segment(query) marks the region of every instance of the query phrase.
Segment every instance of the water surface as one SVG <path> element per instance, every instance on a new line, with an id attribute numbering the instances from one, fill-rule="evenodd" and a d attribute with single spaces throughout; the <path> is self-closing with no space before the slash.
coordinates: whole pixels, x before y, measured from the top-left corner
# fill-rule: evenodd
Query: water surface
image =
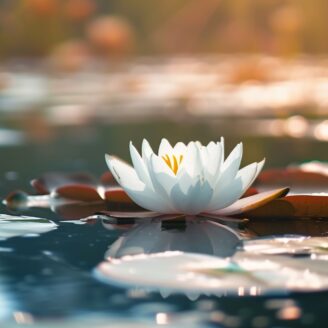
<path id="1" fill-rule="evenodd" d="M 124 326 L 128 323 L 143 326 L 167 323 L 179 326 L 208 326 L 220 324 L 224 327 L 320 326 L 326 317 L 327 299 L 328 294 L 326 290 L 272 293 L 211 295 L 200 293 L 195 298 L 183 292 L 165 294 L 160 290 L 145 290 L 136 286 L 102 281 L 95 273 L 95 269 L 109 255 L 118 258 L 131 252 L 151 253 L 166 250 L 177 250 L 221 257 L 231 256 L 242 243 L 241 239 L 245 238 L 256 243 L 262 237 L 272 239 L 277 236 L 298 235 L 327 237 L 327 223 L 322 220 L 307 220 L 279 222 L 251 222 L 246 225 L 230 225 L 239 235 L 240 240 L 233 235 L 227 239 L 218 233 L 209 238 L 207 231 L 194 229 L 191 234 L 184 228 L 174 226 L 168 229 L 157 223 L 153 226 L 122 229 L 99 220 L 84 225 L 61 221 L 65 218 L 49 209 L 36 208 L 14 212 L 1 205 L 1 213 L 16 215 L 25 215 L 52 220 L 58 227 L 48 232 L 23 235 L 0 240 L 0 318 L 6 325 L 18 323 L 35 323 L 45 327 L 59 321 L 69 327 L 84 321 L 87 328 L 89 321 L 95 327 L 102 327 L 109 323 Z M 33 138 L 27 133 L 20 144 L 1 147 L 1 193 L 3 197 L 12 190 L 21 189 L 32 191 L 28 181 L 46 172 L 57 171 L 67 172 L 86 171 L 99 176 L 106 170 L 103 153 L 110 152 L 128 160 L 128 141 L 132 140 L 139 146 L 143 137 L 150 139 L 153 144 L 157 145 L 161 137 L 167 137 L 171 141 L 198 139 L 203 142 L 225 136 L 228 150 L 242 139 L 245 149 L 244 164 L 267 157 L 267 167 L 285 166 L 293 162 L 301 162 L 309 160 L 324 160 L 326 143 L 308 139 L 261 137 L 247 135 L 235 130 L 232 119 L 218 124 L 159 122 L 103 125 L 69 128 L 55 128 L 44 137 Z M 303 250 L 283 255 L 292 259 L 312 256 L 307 246 Z M 148 245 L 141 244 L 143 232 L 147 233 Z M 281 249 L 281 245 L 274 245 L 269 249 Z M 215 247 L 211 244 L 210 240 L 216 240 Z M 248 249 L 252 249 L 252 244 L 248 244 Z M 128 245 L 127 251 L 122 242 Z M 134 239 L 126 241 L 132 235 Z"/>

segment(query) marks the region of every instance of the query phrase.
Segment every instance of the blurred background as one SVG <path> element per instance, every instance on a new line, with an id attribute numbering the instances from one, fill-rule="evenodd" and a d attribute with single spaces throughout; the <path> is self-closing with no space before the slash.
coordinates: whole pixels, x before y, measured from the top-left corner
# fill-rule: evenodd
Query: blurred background
<path id="1" fill-rule="evenodd" d="M 37 171 L 54 170 L 92 170 L 99 172 L 105 169 L 103 154 L 107 150 L 127 159 L 128 140 L 140 143 L 143 137 L 148 137 L 156 145 L 161 137 L 167 137 L 170 141 L 198 139 L 204 142 L 226 136 L 228 148 L 242 139 L 247 143 L 246 161 L 268 157 L 267 166 L 284 166 L 296 162 L 327 159 L 328 125 L 328 43 L 326 33 L 328 29 L 328 2 L 324 0 L 175 0 L 162 1 L 140 0 L 0 0 L 0 138 L 2 170 L 6 173 L 24 171 L 29 176 Z"/>

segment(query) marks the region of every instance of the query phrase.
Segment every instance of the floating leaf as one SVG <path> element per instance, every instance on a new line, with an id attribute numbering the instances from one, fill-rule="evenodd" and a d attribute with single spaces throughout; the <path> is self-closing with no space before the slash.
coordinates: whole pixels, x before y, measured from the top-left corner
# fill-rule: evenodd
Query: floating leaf
<path id="1" fill-rule="evenodd" d="M 91 175 L 87 173 L 47 173 L 39 178 L 31 181 L 31 185 L 41 194 L 48 194 L 54 191 L 58 188 L 62 187 L 66 185 L 82 185 L 97 186 L 97 180 Z"/>
<path id="2" fill-rule="evenodd" d="M 290 195 L 281 199 L 277 199 L 258 208 L 248 211 L 243 214 L 252 219 L 259 218 L 279 218 L 283 219 L 290 218 L 300 218 L 304 217 L 315 218 L 328 218 L 328 195 Z"/>
<path id="3" fill-rule="evenodd" d="M 233 257 L 224 259 L 206 255 L 170 251 L 161 253 L 126 256 L 120 259 L 114 259 L 100 263 L 95 272 L 97 277 L 103 281 L 121 286 L 142 288 L 161 292 L 167 295 L 171 293 L 184 293 L 189 297 L 195 300 L 200 294 L 211 295 L 224 295 L 231 294 L 240 296 L 251 295 L 279 294 L 284 295 L 288 292 L 304 291 L 319 291 L 328 289 L 328 268 L 327 261 L 321 260 L 302 259 L 273 255 L 250 254 L 245 252 L 238 252 Z"/>
<path id="4" fill-rule="evenodd" d="M 321 254 L 328 255 L 328 237 L 319 237 L 297 236 L 280 236 L 282 237 L 270 238 L 262 238 L 247 240 L 243 241 L 243 250 L 249 253 L 260 254 L 287 254 L 291 255 L 306 254 L 310 255 L 314 254 L 320 256 Z"/>
<path id="5" fill-rule="evenodd" d="M 0 239 L 7 239 L 12 237 L 21 236 L 32 234 L 39 234 L 47 232 L 56 229 L 57 225 L 53 221 L 41 218 L 32 217 L 24 216 L 13 216 L 4 214 L 0 214 Z"/>
<path id="6" fill-rule="evenodd" d="M 92 186 L 80 184 L 67 184 L 56 189 L 56 194 L 64 198 L 66 198 L 74 200 L 78 200 L 86 202 L 92 202 L 102 200 L 102 199 L 97 190 Z"/>
<path id="7" fill-rule="evenodd" d="M 257 180 L 256 188 L 251 188 L 237 202 L 226 208 L 207 215 L 208 217 L 225 216 L 240 216 L 252 219 L 259 218 L 265 219 L 276 218 L 299 218 L 303 217 L 320 218 L 328 218 L 328 212 L 327 195 L 308 194 L 294 194 L 300 191 L 311 188 L 317 188 L 317 191 L 328 186 L 328 177 L 325 173 L 309 172 L 307 168 L 291 168 L 283 170 L 274 170 L 264 171 Z M 64 208 L 59 207 L 53 195 L 64 199 L 71 200 L 87 204 L 94 202 L 99 202 L 103 201 L 107 202 L 100 206 L 102 210 L 108 210 L 104 215 L 110 215 L 118 218 L 135 217 L 143 217 L 147 218 L 159 216 L 155 213 L 147 213 L 132 201 L 123 189 L 119 187 L 110 172 L 106 172 L 101 178 L 99 184 L 91 175 L 83 173 L 69 174 L 49 173 L 38 179 L 32 181 L 32 184 L 40 194 L 51 193 L 47 206 L 60 210 L 64 218 L 76 218 L 81 216 L 73 214 L 69 205 L 67 211 L 63 203 Z M 22 208 L 29 206 L 38 206 L 41 200 L 42 208 L 46 205 L 44 199 L 35 198 L 22 192 L 9 194 L 5 201 L 8 207 Z M 271 192 L 265 191 L 257 194 L 257 190 L 265 190 L 272 185 L 291 185 L 291 194 L 286 197 L 273 200 L 283 196 L 288 192 L 288 188 L 279 188 Z M 93 215 L 90 211 L 92 207 L 86 207 L 88 215 Z"/>
<path id="8" fill-rule="evenodd" d="M 117 187 L 118 185 L 115 179 L 110 171 L 106 171 L 101 177 L 100 180 L 101 185 L 105 186 L 106 187 Z"/>
<path id="9" fill-rule="evenodd" d="M 119 203 L 130 204 L 134 202 L 131 199 L 122 188 L 118 187 L 114 187 L 116 188 L 112 188 L 105 190 L 104 195 L 105 200 L 112 203 Z"/>
<path id="10" fill-rule="evenodd" d="M 259 176 L 255 182 L 254 186 L 260 190 L 270 188 L 281 186 L 286 186 L 290 187 L 292 193 L 320 192 L 328 190 L 328 175 L 323 172 L 321 173 L 317 171 L 315 172 L 309 171 L 299 168 L 288 168 L 286 169 L 274 169 L 263 171 Z"/>

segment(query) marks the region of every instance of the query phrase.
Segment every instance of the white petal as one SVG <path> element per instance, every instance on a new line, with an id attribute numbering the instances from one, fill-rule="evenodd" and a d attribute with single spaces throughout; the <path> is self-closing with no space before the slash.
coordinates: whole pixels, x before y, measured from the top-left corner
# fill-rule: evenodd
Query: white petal
<path id="1" fill-rule="evenodd" d="M 207 147 L 203 146 L 199 149 L 199 151 L 201 162 L 202 170 L 205 180 L 208 181 L 212 188 L 214 188 L 218 175 L 220 171 L 221 162 L 220 161 L 220 154 L 221 152 L 220 145 L 216 145 L 215 143 L 211 143 L 214 148 L 211 149 L 211 146 Z"/>
<path id="2" fill-rule="evenodd" d="M 223 163 L 220 172 L 221 170 L 220 174 L 217 179 L 215 189 L 219 186 L 223 187 L 230 183 L 235 177 L 238 171 L 241 162 L 242 154 L 242 145 L 240 142 L 233 150 L 228 157 Z"/>
<path id="3" fill-rule="evenodd" d="M 151 155 L 152 154 L 154 153 L 149 143 L 146 139 L 143 139 L 142 146 L 142 158 L 144 161 L 145 162 L 150 159 Z"/>
<path id="4" fill-rule="evenodd" d="M 257 177 L 263 168 L 263 167 L 265 163 L 266 159 L 265 158 L 260 162 L 258 163 L 257 167 L 257 171 L 255 176 L 252 182 L 252 184 Z"/>
<path id="5" fill-rule="evenodd" d="M 250 184 L 256 176 L 257 171 L 258 167 L 258 163 L 252 163 L 248 165 L 239 170 L 236 176 L 236 179 L 234 180 L 240 180 L 242 185 L 242 189 L 245 190 L 250 186 Z"/>
<path id="6" fill-rule="evenodd" d="M 170 194 L 173 187 L 177 182 L 177 178 L 171 170 L 161 158 L 153 154 L 150 161 L 149 170 L 150 176 L 156 193 L 158 193 L 165 201 L 171 209 L 173 211 L 177 212 L 171 201 Z"/>
<path id="7" fill-rule="evenodd" d="M 242 157 L 243 149 L 242 143 L 240 143 L 236 145 L 236 146 L 232 151 L 224 162 L 222 168 L 222 174 L 226 175 L 227 177 L 234 178 L 240 166 L 241 161 Z"/>
<path id="8" fill-rule="evenodd" d="M 152 185 L 148 171 L 148 169 L 146 166 L 139 153 L 133 145 L 131 141 L 130 143 L 130 154 L 133 165 L 136 172 L 140 180 L 144 183 L 150 188 L 153 189 L 153 185 Z"/>
<path id="9" fill-rule="evenodd" d="M 140 206 L 146 209 L 153 211 L 164 213 L 170 213 L 173 211 L 167 205 L 166 201 L 161 198 L 159 194 L 155 193 L 142 182 L 140 180 L 137 175 L 135 171 L 132 167 L 120 160 L 112 156 L 106 155 L 106 161 L 109 168 L 113 175 L 117 181 L 122 187 L 133 201 Z"/>
<path id="10" fill-rule="evenodd" d="M 244 187 L 244 192 L 246 192 L 246 191 L 253 183 L 261 171 L 265 163 L 265 159 L 264 158 L 261 162 L 257 163 L 255 164 L 257 164 L 256 171 L 253 177 L 249 183 L 247 184 L 249 185 Z"/>
<path id="11" fill-rule="evenodd" d="M 207 167 L 209 160 L 209 154 L 207 148 L 208 147 L 202 146 L 200 148 L 199 146 L 199 151 L 201 162 L 203 167 Z"/>
<path id="12" fill-rule="evenodd" d="M 218 183 L 216 188 L 213 193 L 213 196 L 209 205 L 207 211 L 214 211 L 228 206 L 240 198 L 253 180 L 256 175 L 257 169 L 257 163 L 252 163 L 239 171 L 236 176 L 229 181 L 225 181 L 222 184 Z"/>
<path id="13" fill-rule="evenodd" d="M 225 151 L 224 137 L 221 137 L 220 142 L 217 144 L 220 144 L 221 148 L 221 163 L 222 165 L 224 161 Z"/>
<path id="14" fill-rule="evenodd" d="M 141 191 L 137 191 L 126 188 L 124 188 L 126 192 L 135 203 L 144 208 L 155 212 L 168 214 L 171 213 L 175 213 L 177 212 L 170 207 L 169 207 L 166 202 L 162 199 L 161 198 L 159 194 L 153 192 L 149 189 L 145 189 Z"/>
<path id="15" fill-rule="evenodd" d="M 172 202 L 175 206 L 180 212 L 185 214 L 194 215 L 198 214 L 206 209 L 207 205 L 210 200 L 212 196 L 212 189 L 208 182 L 204 182 L 199 179 L 197 182 L 189 187 L 186 193 L 182 191 L 180 184 L 177 184 L 172 188 L 171 197 Z"/>
<path id="16" fill-rule="evenodd" d="M 212 197 L 213 189 L 211 185 L 207 179 L 206 181 L 204 168 L 201 165 L 200 159 L 198 153 L 198 161 L 194 162 L 195 166 L 192 171 L 193 176 L 189 174 L 186 169 L 182 168 L 177 177 L 177 183 L 173 187 L 170 195 L 172 204 L 174 204 L 174 207 L 184 214 L 188 214 L 192 215 L 197 214 L 201 212 L 206 209 L 208 204 Z"/>
<path id="17" fill-rule="evenodd" d="M 232 180 L 230 184 L 224 185 L 218 185 L 217 189 L 214 190 L 212 199 L 208 207 L 207 211 L 215 211 L 221 209 L 230 205 L 240 198 L 251 185 L 259 173 L 262 168 L 264 164 L 264 160 L 259 163 L 252 163 L 238 171 L 236 178 Z"/>
<path id="18" fill-rule="evenodd" d="M 234 181 L 230 186 L 229 184 L 228 188 L 222 188 L 216 189 L 213 193 L 212 199 L 211 200 L 206 210 L 207 212 L 211 212 L 225 207 L 228 206 L 237 200 L 243 193 L 242 189 L 242 185 L 240 181 Z"/>
<path id="19" fill-rule="evenodd" d="M 177 179 L 174 173 L 164 161 L 164 160 L 154 154 L 151 156 L 150 163 L 150 173 L 155 173 L 151 176 L 156 179 L 155 184 L 159 184 L 161 185 L 169 192 L 172 187 L 177 181 Z"/>
<path id="20" fill-rule="evenodd" d="M 136 190 L 143 190 L 144 188 L 144 184 L 139 178 L 136 172 L 131 166 L 119 159 L 113 156 L 108 155 L 106 154 L 105 156 L 106 162 L 111 172 L 115 178 L 116 180 L 123 188 L 126 187 Z"/>
<path id="21" fill-rule="evenodd" d="M 195 181 L 195 178 L 191 177 L 183 168 L 181 168 L 177 176 L 177 183 L 178 183 L 181 190 L 186 195 L 189 189 Z"/>
<path id="22" fill-rule="evenodd" d="M 225 161 L 221 164 L 221 168 L 219 173 L 218 173 L 215 181 L 214 178 L 212 184 L 214 187 L 214 194 L 218 188 L 225 189 L 227 189 L 228 185 L 232 182 L 236 175 L 238 171 L 241 162 L 242 154 L 242 143 L 239 143 L 233 150 Z"/>
<path id="23" fill-rule="evenodd" d="M 209 160 L 207 164 L 208 170 L 210 174 L 214 175 L 219 163 L 218 164 L 221 151 L 220 146 L 220 145 L 217 144 L 213 142 L 211 142 L 207 145 L 207 149 Z"/>
<path id="24" fill-rule="evenodd" d="M 238 214 L 262 206 L 276 198 L 284 196 L 288 192 L 288 188 L 283 188 L 264 192 L 254 195 L 240 199 L 231 205 L 227 207 L 210 214 L 220 215 L 225 216 Z"/>
<path id="25" fill-rule="evenodd" d="M 163 156 L 167 154 L 173 154 L 173 149 L 171 145 L 167 139 L 163 138 L 160 143 L 158 154 L 159 156 Z"/>
<path id="26" fill-rule="evenodd" d="M 181 164 L 181 168 L 183 168 L 192 178 L 198 175 L 199 175 L 201 168 L 202 170 L 202 165 L 199 150 L 195 143 L 191 142 L 187 145 L 187 149 L 183 160 Z"/>
<path id="27" fill-rule="evenodd" d="M 202 148 L 202 145 L 200 141 L 195 141 L 195 145 L 197 146 L 199 150 Z"/>
<path id="28" fill-rule="evenodd" d="M 219 143 L 210 142 L 207 147 L 208 157 L 208 161 L 206 165 L 208 172 L 211 176 L 212 178 L 213 183 L 220 169 L 222 162 L 223 155 L 222 150 L 221 144 Z"/>
<path id="29" fill-rule="evenodd" d="M 173 151 L 174 149 L 174 154 L 177 156 L 184 155 L 186 151 L 187 148 L 185 144 L 181 142 L 179 142 L 174 146 Z"/>

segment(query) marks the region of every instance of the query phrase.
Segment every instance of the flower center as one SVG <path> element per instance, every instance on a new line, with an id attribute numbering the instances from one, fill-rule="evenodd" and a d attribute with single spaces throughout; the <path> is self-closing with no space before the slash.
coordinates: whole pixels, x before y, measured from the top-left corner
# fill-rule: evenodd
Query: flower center
<path id="1" fill-rule="evenodd" d="M 183 159 L 183 155 L 179 155 L 178 157 L 175 155 L 171 155 L 165 154 L 167 155 L 163 156 L 162 157 L 164 161 L 169 167 L 173 172 L 176 175 L 178 171 L 180 165 Z"/>

